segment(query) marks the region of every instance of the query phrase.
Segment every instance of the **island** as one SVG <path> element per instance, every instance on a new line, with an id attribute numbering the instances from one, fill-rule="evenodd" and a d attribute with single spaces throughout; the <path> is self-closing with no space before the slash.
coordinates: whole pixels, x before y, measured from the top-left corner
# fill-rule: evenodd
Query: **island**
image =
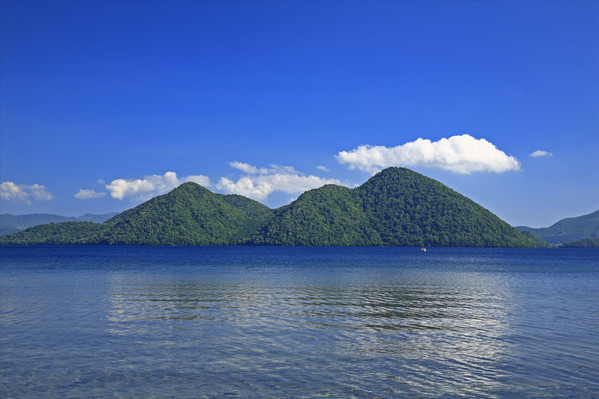
<path id="1" fill-rule="evenodd" d="M 11 235 L 0 237 L 0 244 L 87 244 L 110 245 L 267 245 L 290 246 L 402 246 L 431 247 L 435 246 L 486 247 L 538 247 L 548 244 L 530 232 L 523 234 L 480 205 L 435 180 L 405 168 L 392 167 L 383 170 L 355 189 L 330 184 L 305 192 L 291 203 L 276 209 L 271 209 L 256 201 L 242 196 L 217 194 L 195 183 L 185 183 L 168 193 L 151 199 L 102 223 L 84 222 L 68 222 L 39 225 Z"/>

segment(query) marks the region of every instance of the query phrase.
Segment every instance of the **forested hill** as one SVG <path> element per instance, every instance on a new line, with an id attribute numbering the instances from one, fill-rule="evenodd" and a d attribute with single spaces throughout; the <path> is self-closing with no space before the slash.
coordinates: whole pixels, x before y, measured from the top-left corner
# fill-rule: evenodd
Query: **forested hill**
<path id="1" fill-rule="evenodd" d="M 479 246 L 502 247 L 535 247 L 534 242 L 484 208 L 439 182 L 404 168 L 388 168 L 374 176 L 361 186 L 354 189 L 330 185 L 306 192 L 290 205 L 278 209 L 272 219 L 247 240 L 251 243 L 271 245 L 374 245 L 397 246 Z"/>
<path id="2" fill-rule="evenodd" d="M 21 231 L 29 227 L 44 224 L 65 222 L 72 221 L 85 221 L 98 223 L 102 223 L 117 214 L 115 213 L 114 213 L 96 215 L 92 214 L 87 214 L 77 217 L 70 217 L 52 214 L 29 214 L 23 215 L 1 214 L 0 217 L 0 235 L 6 235 Z"/>
<path id="3" fill-rule="evenodd" d="M 253 200 L 237 195 L 224 195 L 216 194 L 195 183 L 185 183 L 167 194 L 155 197 L 140 205 L 117 215 L 102 224 L 75 222 L 47 224 L 33 227 L 22 232 L 0 238 L 1 244 L 70 244 L 145 245 L 229 245 L 237 242 L 271 217 L 273 210 Z"/>
<path id="4" fill-rule="evenodd" d="M 227 245 L 239 240 L 246 234 L 256 228 L 258 224 L 270 217 L 272 213 L 271 209 L 253 200 L 240 196 L 227 196 L 216 194 L 195 183 L 186 183 L 169 193 L 152 199 L 109 220 L 99 233 L 88 241 L 96 244 L 157 245 Z"/>
<path id="5" fill-rule="evenodd" d="M 103 223 L 61 223 L 39 226 L 0 239 L 1 244 L 59 244 L 192 245 L 261 245 L 378 246 L 460 246 L 535 247 L 535 241 L 522 234 L 479 205 L 436 181 L 404 168 L 388 168 L 374 176 L 361 186 L 353 189 L 334 185 L 328 185 L 306 192 L 291 204 L 272 210 L 257 202 L 241 196 L 216 194 L 194 183 L 186 183 L 167 194 L 156 197 Z"/>
<path id="6" fill-rule="evenodd" d="M 524 226 L 515 227 L 522 232 L 532 232 L 546 241 L 553 244 L 561 244 L 573 241 L 590 238 L 599 239 L 599 210 L 589 214 L 577 217 L 562 219 L 551 226 L 546 228 L 532 228 Z"/>

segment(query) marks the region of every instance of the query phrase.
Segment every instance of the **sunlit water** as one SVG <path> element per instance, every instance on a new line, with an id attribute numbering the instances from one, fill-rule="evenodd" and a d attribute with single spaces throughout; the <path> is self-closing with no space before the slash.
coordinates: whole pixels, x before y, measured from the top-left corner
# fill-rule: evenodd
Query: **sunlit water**
<path id="1" fill-rule="evenodd" d="M 554 397 L 599 398 L 599 251 L 593 250 L 449 249 L 374 248 L 159 247 L 2 247 L 0 277 L 0 394 L 1 398 L 208 397 L 384 397 L 474 397 L 487 398 Z"/>

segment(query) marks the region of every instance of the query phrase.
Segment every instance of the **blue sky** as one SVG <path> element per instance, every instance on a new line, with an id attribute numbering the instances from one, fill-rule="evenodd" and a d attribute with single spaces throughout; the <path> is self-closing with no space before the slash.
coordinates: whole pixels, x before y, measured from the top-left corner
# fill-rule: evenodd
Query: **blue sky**
<path id="1" fill-rule="evenodd" d="M 599 1 L 511 1 L 507 2 L 313 1 L 168 1 L 6 1 L 0 4 L 0 151 L 1 213 L 21 214 L 42 212 L 75 215 L 126 210 L 185 181 L 196 181 L 216 192 L 245 194 L 275 208 L 290 201 L 304 190 L 328 183 L 356 186 L 385 166 L 405 166 L 438 180 L 484 206 L 512 225 L 547 226 L 562 218 L 599 210 Z"/>

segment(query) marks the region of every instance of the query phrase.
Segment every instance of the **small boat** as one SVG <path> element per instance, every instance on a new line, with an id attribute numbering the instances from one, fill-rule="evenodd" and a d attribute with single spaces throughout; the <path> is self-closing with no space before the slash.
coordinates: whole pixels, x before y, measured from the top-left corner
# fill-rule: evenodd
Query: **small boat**
<path id="1" fill-rule="evenodd" d="M 419 250 L 422 252 L 426 252 L 428 250 L 424 247 L 423 247 Z"/>

